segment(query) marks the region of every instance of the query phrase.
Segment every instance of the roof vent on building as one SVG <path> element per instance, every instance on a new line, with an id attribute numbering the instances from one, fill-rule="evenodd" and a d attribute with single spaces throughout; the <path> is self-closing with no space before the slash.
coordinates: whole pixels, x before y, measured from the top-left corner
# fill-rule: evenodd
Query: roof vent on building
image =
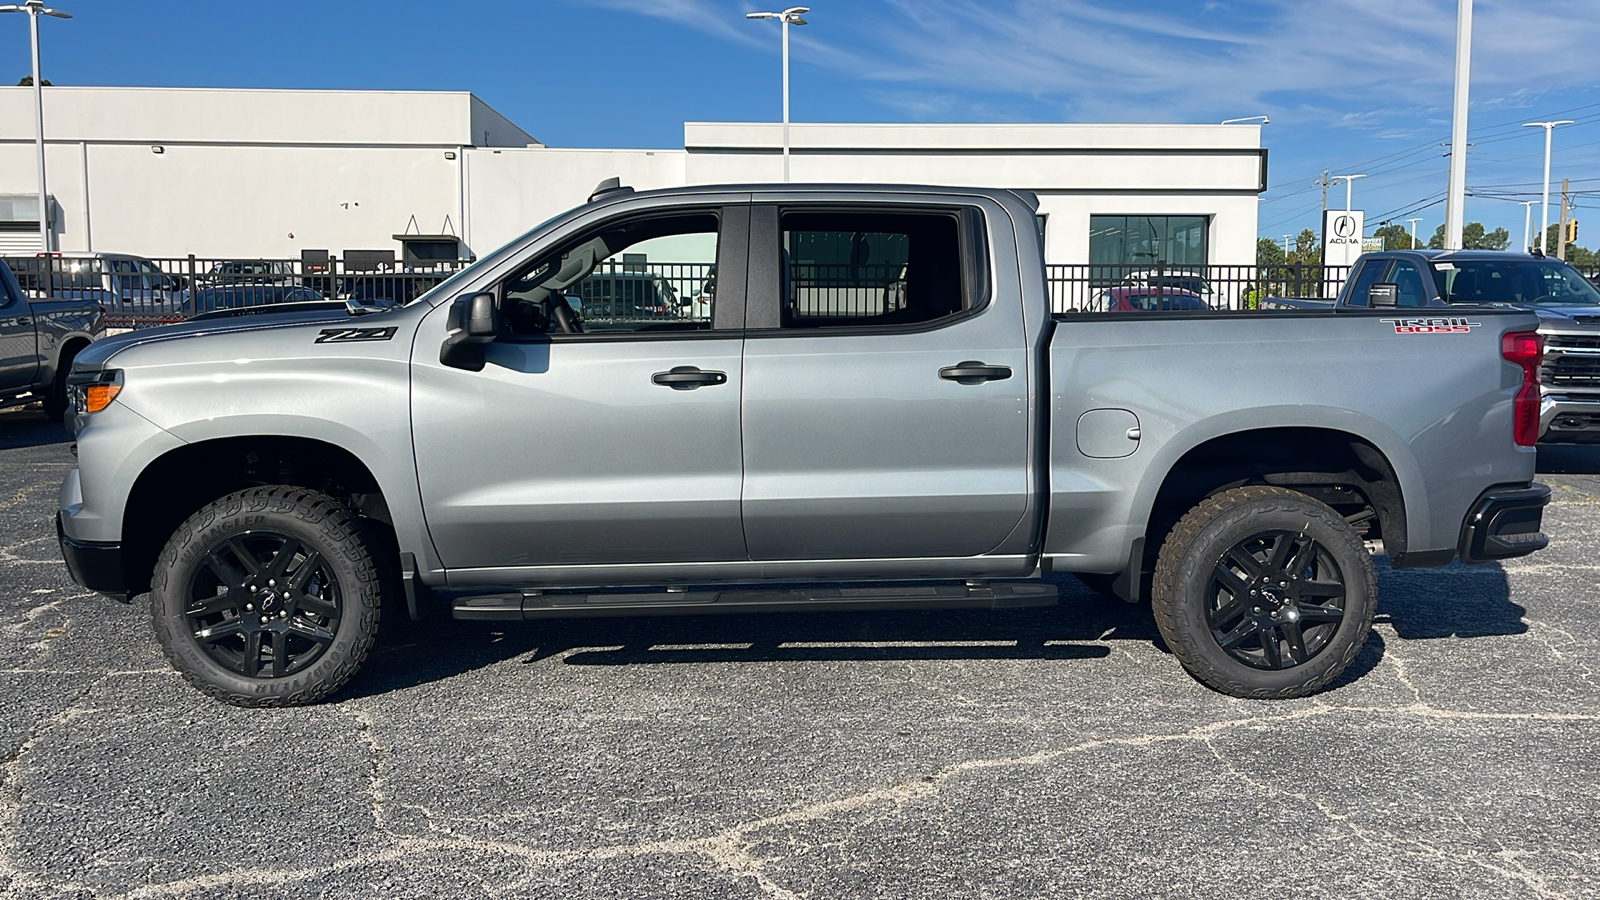
<path id="1" fill-rule="evenodd" d="M 614 176 L 601 181 L 588 198 L 590 203 L 602 197 L 615 193 L 632 193 L 634 188 L 622 185 L 619 177 Z"/>

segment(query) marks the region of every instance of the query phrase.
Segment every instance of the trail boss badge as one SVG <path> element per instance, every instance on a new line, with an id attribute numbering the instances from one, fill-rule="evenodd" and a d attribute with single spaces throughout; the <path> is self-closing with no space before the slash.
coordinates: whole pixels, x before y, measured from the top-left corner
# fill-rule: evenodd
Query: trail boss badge
<path id="1" fill-rule="evenodd" d="M 1447 318 L 1416 318 L 1382 319 L 1383 323 L 1392 324 L 1396 334 L 1420 334 L 1467 333 L 1476 327 L 1481 327 L 1481 323 L 1472 322 L 1464 318 L 1449 317 Z"/>

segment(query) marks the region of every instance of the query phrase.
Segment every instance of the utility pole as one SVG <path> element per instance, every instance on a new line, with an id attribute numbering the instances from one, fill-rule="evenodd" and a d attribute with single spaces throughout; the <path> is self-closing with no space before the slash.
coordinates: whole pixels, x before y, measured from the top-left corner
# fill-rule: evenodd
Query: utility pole
<path id="1" fill-rule="evenodd" d="M 1325 227 L 1326 220 L 1328 187 L 1333 183 L 1329 176 L 1331 169 L 1325 168 L 1319 177 L 1318 182 L 1322 189 L 1322 217 L 1319 222 L 1319 228 Z M 1325 262 L 1326 247 L 1324 243 L 1320 250 L 1319 265 Z"/>
<path id="2" fill-rule="evenodd" d="M 1566 261 L 1569 200 L 1569 194 L 1570 188 L 1569 179 L 1563 177 L 1560 204 L 1560 213 L 1556 243 L 1556 254 L 1558 259 Z"/>

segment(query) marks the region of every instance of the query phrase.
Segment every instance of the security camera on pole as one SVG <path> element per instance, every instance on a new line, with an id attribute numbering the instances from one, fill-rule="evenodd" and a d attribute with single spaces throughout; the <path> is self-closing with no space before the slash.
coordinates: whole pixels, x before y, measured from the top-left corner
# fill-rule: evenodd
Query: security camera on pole
<path id="1" fill-rule="evenodd" d="M 1353 180 L 1367 176 L 1359 174 L 1333 176 L 1332 181 L 1345 180 L 1347 187 L 1347 200 L 1345 210 L 1328 210 L 1324 212 L 1323 230 L 1324 264 L 1331 267 L 1353 266 L 1355 259 L 1361 255 L 1363 247 L 1364 211 L 1352 210 Z"/>

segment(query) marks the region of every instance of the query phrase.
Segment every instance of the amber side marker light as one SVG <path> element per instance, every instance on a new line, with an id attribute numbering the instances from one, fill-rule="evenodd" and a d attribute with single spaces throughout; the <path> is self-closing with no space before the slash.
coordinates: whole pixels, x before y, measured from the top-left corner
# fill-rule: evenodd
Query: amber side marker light
<path id="1" fill-rule="evenodd" d="M 107 407 L 121 390 L 121 386 L 116 384 L 97 384 L 88 386 L 85 390 L 85 412 L 92 413 L 100 411 Z"/>

